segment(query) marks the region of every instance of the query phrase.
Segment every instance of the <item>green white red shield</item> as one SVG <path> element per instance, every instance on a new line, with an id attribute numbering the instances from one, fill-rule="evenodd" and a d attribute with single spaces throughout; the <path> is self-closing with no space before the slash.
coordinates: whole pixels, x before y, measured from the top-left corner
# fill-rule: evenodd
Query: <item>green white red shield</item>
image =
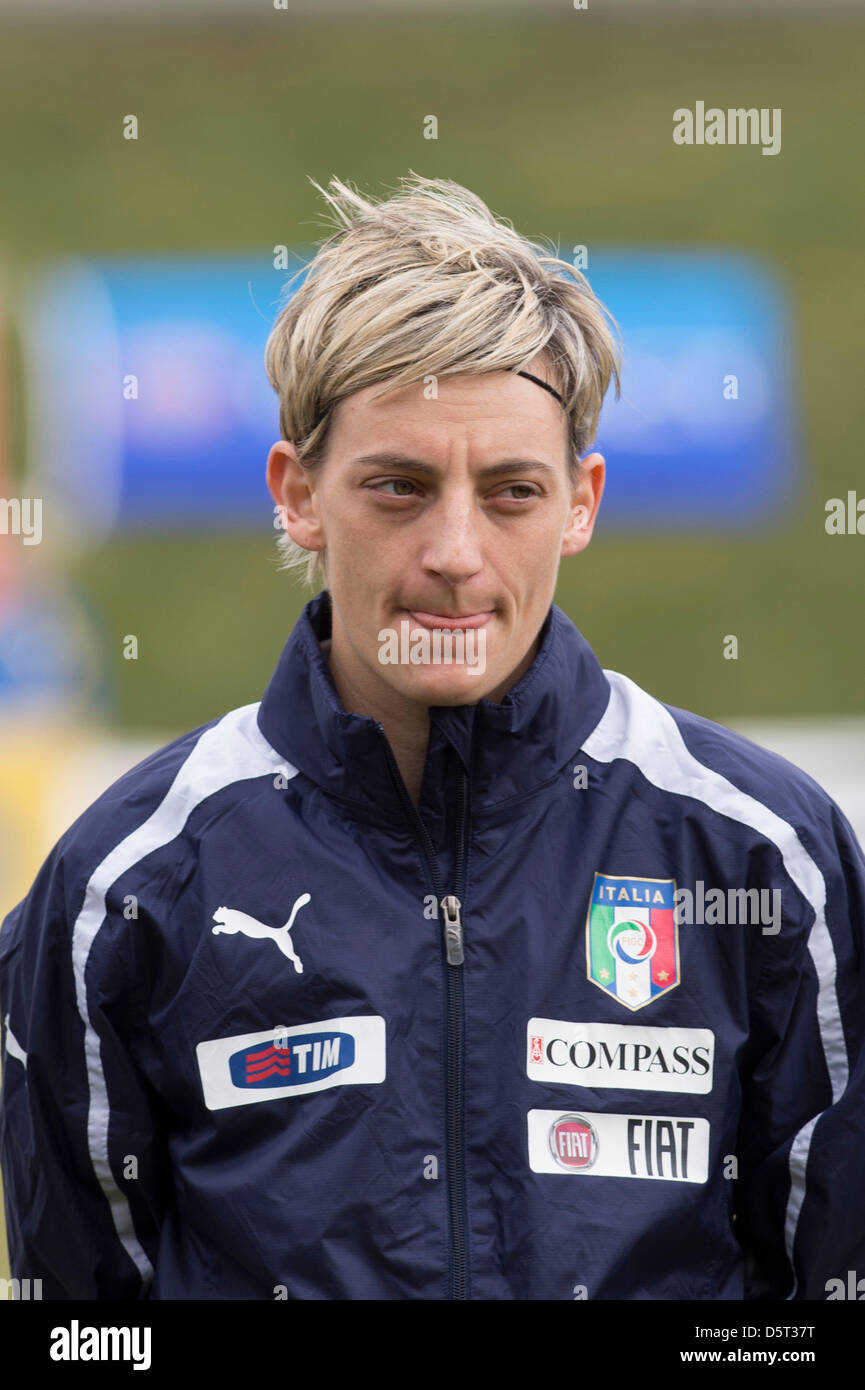
<path id="1" fill-rule="evenodd" d="M 596 874 L 587 919 L 587 973 L 588 979 L 629 1010 L 638 1010 L 663 995 L 680 983 L 678 928 L 674 913 L 675 881 Z"/>

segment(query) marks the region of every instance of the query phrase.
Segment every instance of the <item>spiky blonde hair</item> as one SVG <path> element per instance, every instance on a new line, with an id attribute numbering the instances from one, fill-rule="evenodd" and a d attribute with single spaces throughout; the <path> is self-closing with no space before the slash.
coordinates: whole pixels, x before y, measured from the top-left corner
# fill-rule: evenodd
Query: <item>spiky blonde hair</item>
<path id="1" fill-rule="evenodd" d="M 332 411 L 340 400 L 370 385 L 387 382 L 373 399 L 393 388 L 428 377 L 523 369 L 545 349 L 568 415 L 572 473 L 594 439 L 602 403 L 612 375 L 620 394 L 620 352 L 607 321 L 615 322 L 593 293 L 585 276 L 542 244 L 521 236 L 470 190 L 449 179 L 428 179 L 410 171 L 393 197 L 376 202 L 334 176 L 326 189 L 309 179 L 333 210 L 336 229 L 284 287 L 284 300 L 265 349 L 267 375 L 278 396 L 281 437 L 294 443 L 301 466 L 314 470 L 324 459 Z M 325 552 L 305 550 L 280 530 L 280 568 L 298 573 L 307 585 L 328 584 Z M 302 286 L 292 291 L 293 280 L 305 273 Z"/>

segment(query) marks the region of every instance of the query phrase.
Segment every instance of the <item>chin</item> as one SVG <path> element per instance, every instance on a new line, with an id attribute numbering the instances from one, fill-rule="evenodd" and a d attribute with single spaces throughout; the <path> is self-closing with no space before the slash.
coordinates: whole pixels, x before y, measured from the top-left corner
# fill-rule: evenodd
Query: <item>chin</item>
<path id="1" fill-rule="evenodd" d="M 407 696 L 426 705 L 464 705 L 476 703 L 495 687 L 496 683 L 488 669 L 473 673 L 471 668 L 457 667 L 440 667 L 436 669 L 424 668 L 411 673 L 401 687 Z"/>

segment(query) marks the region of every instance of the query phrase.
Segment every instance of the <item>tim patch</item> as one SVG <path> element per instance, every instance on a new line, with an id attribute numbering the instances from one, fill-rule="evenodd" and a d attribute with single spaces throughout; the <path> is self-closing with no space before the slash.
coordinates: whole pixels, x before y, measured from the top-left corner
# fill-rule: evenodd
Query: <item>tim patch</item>
<path id="1" fill-rule="evenodd" d="M 379 1083 L 386 1079 L 385 1022 L 381 1016 L 351 1016 L 291 1027 L 275 1027 L 266 1031 L 201 1042 L 195 1047 L 206 1106 L 212 1110 L 305 1094 L 343 1085 Z"/>

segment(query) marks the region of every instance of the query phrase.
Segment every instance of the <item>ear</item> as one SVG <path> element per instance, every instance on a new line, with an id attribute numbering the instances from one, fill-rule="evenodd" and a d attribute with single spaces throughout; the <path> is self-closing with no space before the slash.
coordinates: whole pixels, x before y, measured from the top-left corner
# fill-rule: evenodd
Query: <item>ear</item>
<path id="1" fill-rule="evenodd" d="M 580 553 L 590 542 L 603 494 L 605 479 L 605 460 L 598 452 L 587 455 L 581 462 L 578 479 L 572 490 L 571 507 L 567 524 L 563 536 L 561 553 L 562 557 Z"/>
<path id="2" fill-rule="evenodd" d="M 325 539 L 315 492 L 315 475 L 300 464 L 295 447 L 290 441 L 281 440 L 274 444 L 269 452 L 266 469 L 267 486 L 276 505 L 283 530 L 303 549 L 313 551 L 325 549 Z"/>

